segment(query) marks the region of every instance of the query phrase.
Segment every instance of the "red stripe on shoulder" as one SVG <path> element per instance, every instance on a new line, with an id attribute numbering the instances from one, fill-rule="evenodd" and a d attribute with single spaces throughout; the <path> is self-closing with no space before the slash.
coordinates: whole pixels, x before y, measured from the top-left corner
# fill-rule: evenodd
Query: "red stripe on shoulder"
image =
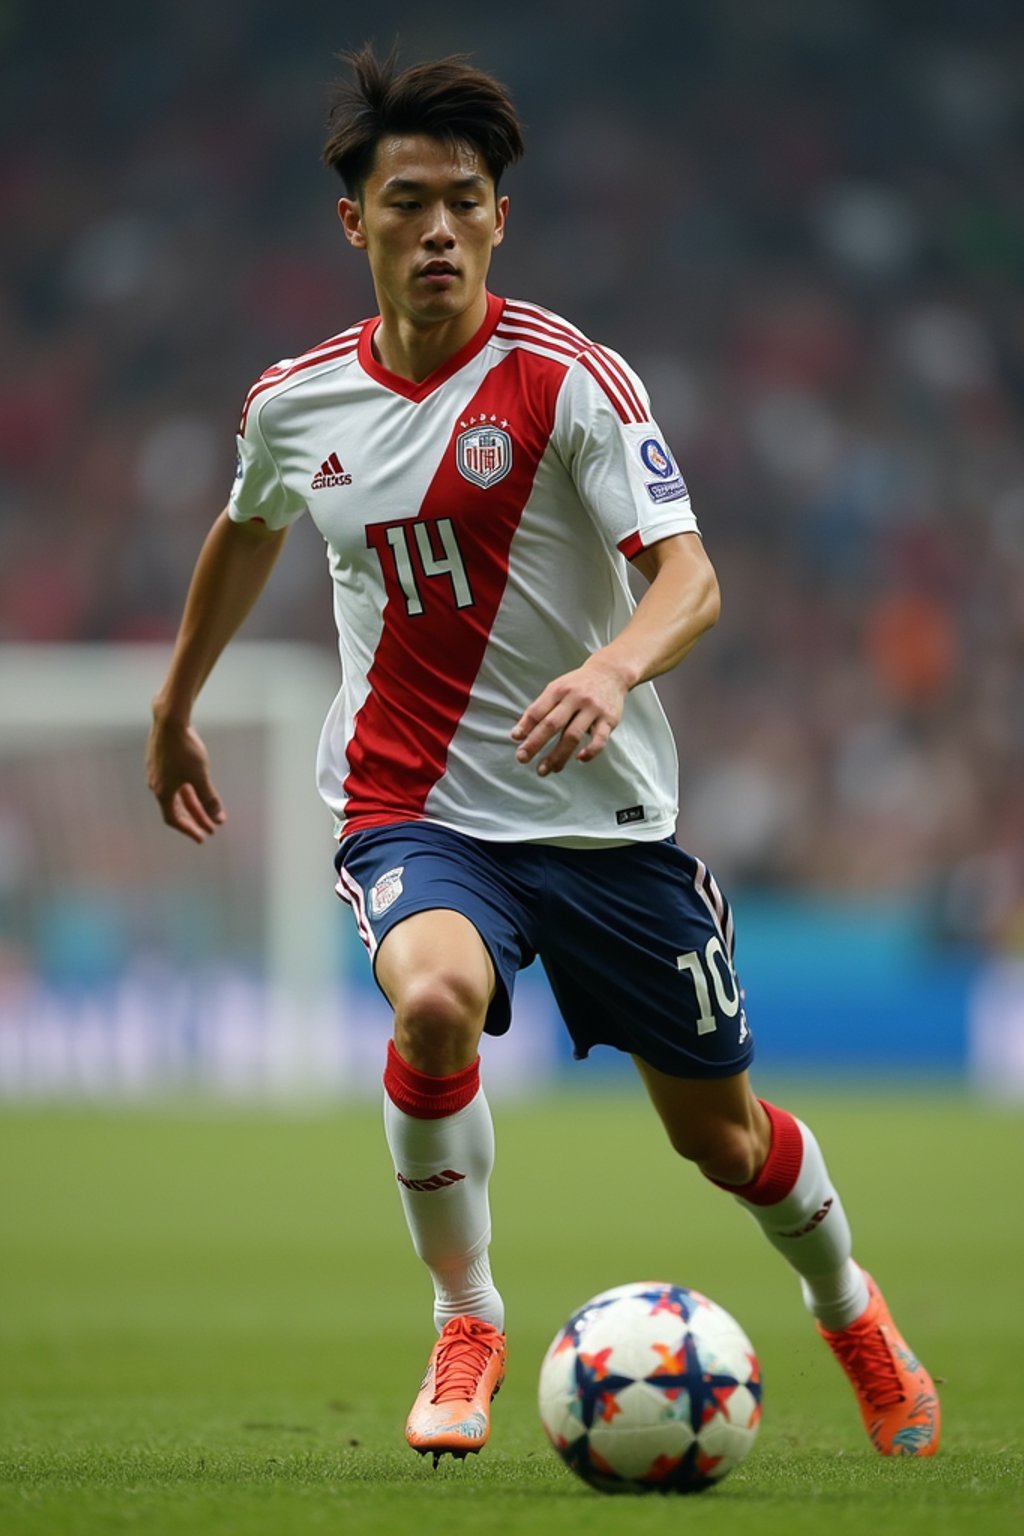
<path id="1" fill-rule="evenodd" d="M 527 323 L 554 337 L 558 338 L 578 352 L 592 345 L 590 339 L 582 332 L 560 317 L 540 307 L 516 301 L 507 301 L 504 320 Z"/>
<path id="2" fill-rule="evenodd" d="M 633 381 L 623 363 L 606 348 L 592 341 L 583 333 L 558 316 L 537 306 L 518 301 L 507 301 L 502 326 L 514 325 L 522 328 L 535 341 L 555 347 L 559 343 L 575 355 L 602 386 L 624 422 L 643 423 L 651 418 Z"/>
<path id="3" fill-rule="evenodd" d="M 362 323 L 322 343 L 286 364 L 279 364 L 264 371 L 250 390 L 244 404 L 239 428 L 240 434 L 244 435 L 248 414 L 255 399 L 261 394 L 292 376 L 320 363 L 344 357 L 357 349 L 360 334 L 366 322 Z"/>
<path id="4" fill-rule="evenodd" d="M 628 403 L 602 370 L 591 352 L 583 352 L 578 360 L 599 385 L 613 406 L 624 424 L 631 424 L 637 419 Z"/>
<path id="5" fill-rule="evenodd" d="M 603 347 L 595 345 L 592 350 L 592 355 L 599 358 L 602 364 L 623 392 L 631 408 L 635 414 L 635 419 L 641 423 L 649 419 L 649 414 L 627 371 L 619 359 Z"/>
<path id="6" fill-rule="evenodd" d="M 513 326 L 501 325 L 494 334 L 498 337 L 518 345 L 540 347 L 571 362 L 578 356 L 580 349 L 525 323 Z"/>

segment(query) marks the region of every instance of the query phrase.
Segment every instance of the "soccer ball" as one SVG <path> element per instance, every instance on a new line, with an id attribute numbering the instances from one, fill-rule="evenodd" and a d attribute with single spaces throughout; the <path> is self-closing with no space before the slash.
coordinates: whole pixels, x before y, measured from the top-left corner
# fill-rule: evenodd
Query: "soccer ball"
<path id="1" fill-rule="evenodd" d="M 761 1373 L 754 1349 L 740 1326 L 725 1310 L 696 1291 L 668 1283 L 638 1282 L 601 1292 L 576 1311 L 554 1337 L 540 1372 L 539 1405 L 542 1424 L 558 1455 L 586 1482 L 602 1492 L 695 1492 L 715 1484 L 746 1457 L 756 1438 L 761 1412 Z"/>

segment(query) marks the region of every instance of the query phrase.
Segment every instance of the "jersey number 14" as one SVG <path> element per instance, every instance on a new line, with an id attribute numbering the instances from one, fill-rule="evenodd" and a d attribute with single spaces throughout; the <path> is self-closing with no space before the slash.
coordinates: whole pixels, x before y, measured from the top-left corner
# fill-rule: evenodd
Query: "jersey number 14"
<path id="1" fill-rule="evenodd" d="M 374 524 L 367 527 L 367 542 L 378 553 L 389 589 L 388 574 L 394 574 L 410 617 L 424 613 L 423 581 L 445 577 L 449 579 L 454 607 L 460 609 L 472 606 L 474 599 L 454 526 L 449 517 L 430 520 L 424 519 L 388 524 Z"/>

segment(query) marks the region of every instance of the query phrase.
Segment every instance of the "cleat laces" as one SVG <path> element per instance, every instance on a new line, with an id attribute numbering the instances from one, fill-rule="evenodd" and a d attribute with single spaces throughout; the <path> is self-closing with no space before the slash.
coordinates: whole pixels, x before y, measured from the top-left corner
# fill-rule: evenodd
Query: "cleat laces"
<path id="1" fill-rule="evenodd" d="M 433 1405 L 455 1400 L 471 1400 L 478 1389 L 481 1376 L 496 1348 L 487 1336 L 494 1331 L 487 1325 L 460 1316 L 446 1326 L 438 1347 L 435 1362 L 434 1390 L 431 1399 Z"/>
<path id="2" fill-rule="evenodd" d="M 876 1325 L 858 1329 L 855 1325 L 829 1337 L 833 1351 L 865 1397 L 876 1408 L 886 1408 L 906 1400 L 902 1381 L 884 1329 Z"/>

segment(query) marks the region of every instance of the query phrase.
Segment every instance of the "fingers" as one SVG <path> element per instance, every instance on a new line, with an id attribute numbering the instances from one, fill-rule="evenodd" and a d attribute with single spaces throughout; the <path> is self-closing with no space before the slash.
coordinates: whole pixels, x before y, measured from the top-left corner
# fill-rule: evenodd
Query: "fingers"
<path id="1" fill-rule="evenodd" d="M 197 843 L 204 843 L 226 819 L 224 808 L 212 785 L 203 785 L 203 794 L 191 783 L 185 783 L 168 794 L 157 795 L 165 823 Z"/>
<path id="2" fill-rule="evenodd" d="M 179 810 L 179 816 L 187 820 L 191 828 L 200 834 L 195 840 L 202 841 L 216 831 L 218 825 L 224 821 L 225 815 L 219 798 L 208 783 L 198 787 L 190 783 L 183 784 L 175 797 Z"/>
<path id="3" fill-rule="evenodd" d="M 530 763 L 552 738 L 560 734 L 568 723 L 569 716 L 566 710 L 553 710 L 540 716 L 535 723 L 531 724 L 531 712 L 524 716 L 523 723 L 513 731 L 513 739 L 521 741 L 516 753 L 516 760 L 523 764 Z M 537 765 L 537 771 L 542 777 L 552 770 L 552 754 Z"/>
<path id="4" fill-rule="evenodd" d="M 191 727 L 173 722 L 158 721 L 152 729 L 147 750 L 147 782 L 159 804 L 164 823 L 197 843 L 203 843 L 226 819 L 226 812 L 210 778 L 208 754 L 201 740 Z"/>
<path id="5" fill-rule="evenodd" d="M 581 696 L 576 689 L 560 695 L 558 684 L 552 684 L 524 713 L 511 732 L 512 739 L 517 742 L 516 759 L 522 764 L 530 763 L 553 741 L 555 746 L 538 761 L 536 770 L 539 776 L 561 772 L 574 757 L 581 762 L 591 761 L 604 749 L 618 718 L 603 702 Z"/>
<path id="6" fill-rule="evenodd" d="M 606 720 L 598 720 L 591 729 L 589 741 L 585 743 L 576 755 L 579 762 L 589 762 L 599 755 L 606 745 L 611 735 L 612 725 Z"/>
<path id="7" fill-rule="evenodd" d="M 578 714 L 571 717 L 559 731 L 556 720 L 547 734 L 547 741 L 554 740 L 554 746 L 540 761 L 537 766 L 537 771 L 540 776 L 561 772 L 564 768 L 581 749 L 589 729 L 583 718 Z M 546 743 L 542 742 L 538 748 L 539 751 Z"/>

